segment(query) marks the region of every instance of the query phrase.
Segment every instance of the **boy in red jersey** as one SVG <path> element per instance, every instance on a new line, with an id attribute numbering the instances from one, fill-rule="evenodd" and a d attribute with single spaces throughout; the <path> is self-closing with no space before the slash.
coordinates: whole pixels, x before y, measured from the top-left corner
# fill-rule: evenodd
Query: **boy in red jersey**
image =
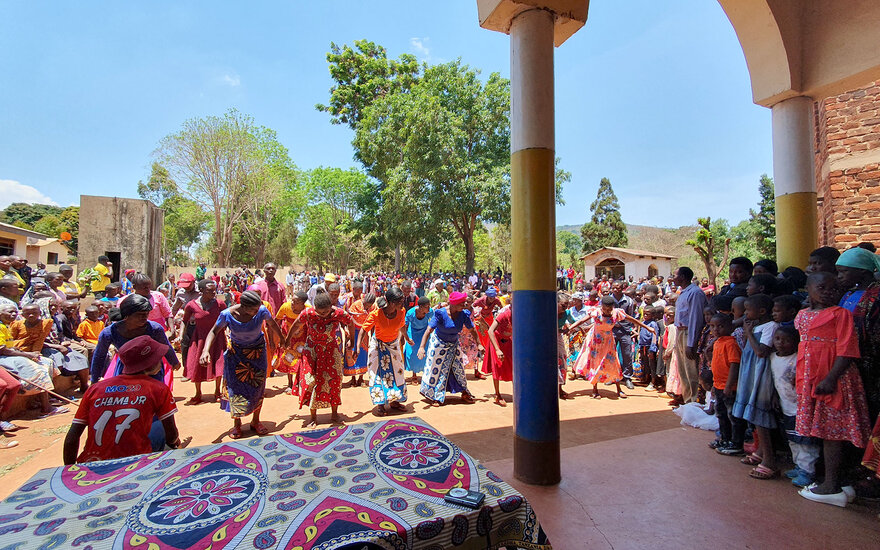
<path id="1" fill-rule="evenodd" d="M 123 374 L 94 383 L 84 395 L 64 443 L 63 456 L 65 464 L 114 459 L 152 452 L 150 433 L 154 418 L 161 422 L 169 446 L 176 447 L 179 443 L 178 431 L 173 416 L 177 411 L 173 396 L 165 384 L 150 377 L 161 370 L 163 357 L 169 348 L 146 335 L 129 340 L 118 352 L 124 365 Z M 77 457 L 81 435 L 88 428 L 88 433 L 83 452 Z"/>

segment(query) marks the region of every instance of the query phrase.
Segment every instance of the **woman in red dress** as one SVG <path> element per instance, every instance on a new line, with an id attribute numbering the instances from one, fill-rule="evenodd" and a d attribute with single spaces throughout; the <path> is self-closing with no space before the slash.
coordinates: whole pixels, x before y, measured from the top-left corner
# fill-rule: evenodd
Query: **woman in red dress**
<path id="1" fill-rule="evenodd" d="M 299 367 L 295 381 L 301 409 L 305 404 L 310 408 L 311 420 L 307 427 L 317 426 L 317 409 L 330 407 L 332 412 L 331 421 L 335 423 L 339 422 L 338 407 L 341 403 L 341 386 L 343 375 L 343 356 L 336 337 L 337 329 L 342 328 L 347 332 L 345 342 L 348 347 L 352 348 L 355 341 L 355 328 L 351 317 L 341 309 L 334 307 L 328 293 L 321 292 L 315 296 L 314 309 L 306 309 L 294 321 L 288 334 L 288 340 L 294 332 L 295 328 L 301 325 L 305 327 L 305 343 L 299 363 Z"/>
<path id="2" fill-rule="evenodd" d="M 493 348 L 491 348 L 488 334 L 489 328 L 493 325 L 495 308 L 502 308 L 502 303 L 497 297 L 497 291 L 493 286 L 486 290 L 485 295 L 476 300 L 473 305 L 474 321 L 480 343 L 486 351 L 483 356 L 482 369 L 482 373 L 489 374 L 493 372 L 492 367 L 492 353 L 487 352 Z M 475 378 L 480 379 L 484 378 L 479 372 L 475 370 Z"/>
<path id="3" fill-rule="evenodd" d="M 499 381 L 512 381 L 513 376 L 512 361 L 512 310 L 510 302 L 499 311 L 488 331 L 488 338 L 493 346 L 487 347 L 485 356 L 490 358 L 490 363 L 495 391 L 495 403 L 503 407 L 507 404 L 501 396 L 499 389 Z"/>
<path id="4" fill-rule="evenodd" d="M 185 405 L 196 405 L 202 402 L 201 382 L 215 380 L 215 389 L 214 396 L 216 402 L 220 400 L 220 387 L 224 365 L 223 353 L 226 349 L 226 340 L 225 333 L 218 334 L 210 348 L 210 361 L 206 364 L 200 364 L 200 358 L 202 354 L 207 336 L 215 324 L 220 314 L 226 307 L 224 302 L 216 298 L 217 285 L 210 279 L 202 279 L 198 284 L 198 288 L 201 294 L 200 298 L 190 301 L 184 308 L 183 327 L 192 326 L 191 346 L 192 352 L 187 354 L 185 369 L 186 376 L 195 384 L 196 393 Z"/>

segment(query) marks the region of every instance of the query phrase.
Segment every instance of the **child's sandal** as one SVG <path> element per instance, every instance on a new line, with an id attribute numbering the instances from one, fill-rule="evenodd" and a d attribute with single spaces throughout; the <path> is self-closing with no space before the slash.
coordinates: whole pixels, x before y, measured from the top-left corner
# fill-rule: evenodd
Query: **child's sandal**
<path id="1" fill-rule="evenodd" d="M 763 480 L 768 480 L 778 478 L 780 475 L 780 471 L 769 468 L 761 464 L 759 464 L 750 471 L 749 476 L 756 479 Z"/>
<path id="2" fill-rule="evenodd" d="M 741 459 L 741 463 L 752 466 L 757 466 L 761 464 L 762 458 L 754 454 L 749 454 Z"/>

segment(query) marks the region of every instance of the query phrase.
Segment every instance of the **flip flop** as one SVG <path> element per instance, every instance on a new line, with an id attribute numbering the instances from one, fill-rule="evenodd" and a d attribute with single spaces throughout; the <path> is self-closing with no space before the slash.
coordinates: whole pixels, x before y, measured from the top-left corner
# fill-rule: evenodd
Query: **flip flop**
<path id="1" fill-rule="evenodd" d="M 406 411 L 406 407 L 401 403 L 399 402 L 395 402 L 390 404 L 390 408 L 401 411 Z"/>
<path id="2" fill-rule="evenodd" d="M 465 403 L 470 404 L 474 404 L 475 400 L 473 396 L 469 394 L 463 394 L 461 400 Z"/>
<path id="3" fill-rule="evenodd" d="M 230 434 L 230 438 L 236 440 L 241 438 L 242 436 L 242 432 L 240 427 L 235 427 L 231 430 Z"/>
<path id="4" fill-rule="evenodd" d="M 250 424 L 251 427 L 253 431 L 257 433 L 258 435 L 263 436 L 267 435 L 270 431 L 260 422 L 261 423 L 254 424 Z"/>
<path id="5" fill-rule="evenodd" d="M 202 403 L 202 402 L 201 398 L 192 397 L 184 403 L 184 405 L 191 406 L 198 405 Z"/>
<path id="6" fill-rule="evenodd" d="M 762 458 L 754 454 L 749 454 L 742 458 L 741 459 L 741 463 L 752 466 L 757 466 L 761 464 Z"/>
<path id="7" fill-rule="evenodd" d="M 621 391 L 622 392 L 618 392 L 618 397 L 622 399 L 624 399 L 628 397 L 625 393 Z"/>
<path id="8" fill-rule="evenodd" d="M 749 476 L 756 479 L 763 480 L 768 480 L 778 478 L 780 475 L 780 470 L 775 470 L 767 467 L 761 464 L 759 464 L 754 468 L 750 471 Z"/>
<path id="9" fill-rule="evenodd" d="M 494 403 L 502 407 L 506 407 L 506 402 L 503 398 L 497 397 L 494 398 Z"/>

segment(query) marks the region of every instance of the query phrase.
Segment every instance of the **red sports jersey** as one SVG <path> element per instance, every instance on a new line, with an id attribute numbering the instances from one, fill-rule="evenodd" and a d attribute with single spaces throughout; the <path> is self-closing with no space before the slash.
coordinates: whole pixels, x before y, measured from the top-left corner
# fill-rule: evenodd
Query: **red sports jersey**
<path id="1" fill-rule="evenodd" d="M 142 376 L 119 375 L 93 384 L 83 396 L 73 422 L 88 426 L 86 445 L 76 462 L 86 462 L 119 458 L 152 452 L 152 448 L 148 437 L 153 419 L 156 414 L 161 422 L 177 412 L 173 396 L 165 384 L 150 377 Z"/>

